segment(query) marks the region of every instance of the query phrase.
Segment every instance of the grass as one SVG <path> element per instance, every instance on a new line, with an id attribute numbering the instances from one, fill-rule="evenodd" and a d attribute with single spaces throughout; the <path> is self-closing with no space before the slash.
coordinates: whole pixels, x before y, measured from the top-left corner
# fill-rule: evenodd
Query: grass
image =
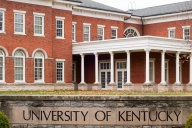
<path id="1" fill-rule="evenodd" d="M 160 92 L 162 93 L 158 92 L 136 92 L 120 91 L 66 91 L 57 90 L 53 91 L 3 91 L 1 92 L 0 90 L 0 96 L 3 95 L 136 95 L 134 96 L 139 95 L 159 95 L 163 96 L 167 95 L 169 96 L 173 95 L 174 96 L 179 95 L 183 95 L 183 96 L 187 95 L 191 95 L 192 97 L 192 92 Z"/>

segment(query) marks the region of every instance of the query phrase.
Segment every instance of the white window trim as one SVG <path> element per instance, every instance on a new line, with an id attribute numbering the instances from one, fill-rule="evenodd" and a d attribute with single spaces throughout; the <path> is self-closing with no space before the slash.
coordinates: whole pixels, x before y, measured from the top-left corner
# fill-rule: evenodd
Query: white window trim
<path id="1" fill-rule="evenodd" d="M 63 25 L 62 32 L 62 37 L 57 36 L 57 30 L 56 33 L 56 39 L 65 39 L 64 35 L 66 34 L 64 34 L 65 28 L 64 30 L 65 26 L 64 28 L 65 24 L 65 17 L 61 17 L 57 16 L 55 17 L 56 19 L 56 31 L 57 29 L 57 20 L 58 20 L 62 21 Z"/>
<path id="2" fill-rule="evenodd" d="M 118 71 L 123 71 L 121 72 L 127 71 L 127 64 L 126 65 L 126 69 L 118 69 L 117 67 L 117 63 L 120 62 L 126 62 L 127 63 L 127 60 L 123 59 L 121 60 L 117 59 L 116 61 L 115 59 L 115 64 L 116 64 L 115 68 L 116 74 L 116 78 L 117 90 L 124 90 L 124 86 L 122 84 L 122 88 L 118 88 Z M 127 82 L 126 80 L 125 84 Z M 125 76 L 121 76 L 123 77 Z M 124 79 L 125 79 L 126 78 L 124 78 Z M 122 80 L 122 82 L 123 82 L 123 81 Z"/>
<path id="3" fill-rule="evenodd" d="M 44 65 L 44 58 L 45 60 L 44 55 L 43 57 L 35 57 L 34 55 L 34 83 L 45 83 L 44 80 L 44 74 L 45 66 L 44 68 L 45 63 Z M 42 60 L 42 64 L 43 62 L 42 67 L 42 80 L 35 80 L 35 59 L 38 58 L 36 59 L 41 58 Z M 42 56 L 43 54 L 41 51 Z"/>
<path id="4" fill-rule="evenodd" d="M 111 27 L 111 40 L 112 38 L 112 30 L 116 30 L 116 38 L 115 39 L 119 38 L 118 37 L 118 27 L 112 26 Z"/>
<path id="5" fill-rule="evenodd" d="M 22 57 L 23 59 L 23 80 L 15 80 L 15 83 L 26 83 L 25 80 L 26 82 L 25 75 L 26 77 L 25 72 L 26 68 L 25 67 L 25 54 L 22 52 L 24 56 Z M 14 78 L 15 76 L 15 70 L 14 72 Z M 14 70 L 15 68 L 15 63 L 14 64 Z M 17 58 L 15 55 L 14 58 Z M 13 61 L 15 62 L 15 60 Z M 15 53 L 16 53 L 16 52 L 15 51 Z"/>
<path id="6" fill-rule="evenodd" d="M 185 35 L 184 31 L 185 29 L 189 29 L 189 41 L 190 39 L 190 26 L 182 26 L 183 30 L 183 38 L 185 41 Z"/>
<path id="7" fill-rule="evenodd" d="M 100 60 L 98 61 L 99 63 L 98 67 L 99 65 L 99 75 L 98 73 L 99 77 L 99 82 L 101 83 L 101 73 L 102 71 L 106 71 L 111 73 L 111 64 L 110 60 Z M 101 63 L 109 63 L 110 67 L 110 69 L 101 69 Z M 102 90 L 107 90 L 107 86 L 104 87 L 106 88 L 102 88 Z M 110 73 L 110 75 L 111 75 L 111 74 Z M 101 86 L 102 86 L 103 85 L 101 85 Z"/>
<path id="8" fill-rule="evenodd" d="M 33 23 L 34 27 L 34 36 L 40 36 L 45 37 L 44 33 L 45 29 L 45 24 L 44 26 L 45 23 L 44 22 L 45 14 L 43 13 L 39 13 L 33 12 L 34 18 L 34 25 Z M 35 18 L 36 16 L 41 17 L 42 17 L 42 34 L 36 34 L 35 31 Z"/>
<path id="9" fill-rule="evenodd" d="M 0 79 L 0 83 L 5 83 L 5 54 L 1 49 L 0 51 L 4 54 L 0 56 L 3 57 L 3 77 L 2 75 L 3 79 L 1 81 Z"/>
<path id="10" fill-rule="evenodd" d="M 22 35 L 26 35 L 25 28 L 26 27 L 25 18 L 26 11 L 16 10 L 14 10 L 14 34 Z M 15 32 L 15 14 L 23 15 L 23 32 Z"/>
<path id="11" fill-rule="evenodd" d="M 173 28 L 168 28 L 168 38 L 175 38 L 175 31 L 176 27 L 171 27 Z M 174 31 L 174 37 L 170 37 L 170 31 Z"/>
<path id="12" fill-rule="evenodd" d="M 64 74 L 65 68 L 65 62 L 64 64 L 65 60 L 63 59 L 56 59 L 56 83 L 65 83 L 65 72 Z M 63 76 L 61 81 L 58 81 L 57 78 L 57 63 L 62 63 L 63 66 L 62 75 Z"/>
<path id="13" fill-rule="evenodd" d="M 90 26 L 91 28 L 91 24 L 87 23 L 83 23 L 83 40 L 84 40 L 84 28 L 85 26 L 89 27 L 89 40 L 88 41 L 83 41 L 85 42 L 86 42 L 90 41 L 91 31 Z"/>
<path id="14" fill-rule="evenodd" d="M 74 24 L 74 39 L 72 39 L 72 42 L 76 42 L 76 26 L 77 22 L 72 22 L 72 27 Z M 73 32 L 72 33 L 73 35 Z"/>
<path id="15" fill-rule="evenodd" d="M 0 8 L 0 12 L 2 12 L 3 16 L 3 27 L 1 31 L 0 29 L 0 33 L 6 33 L 5 30 L 5 13 L 6 9 L 2 8 Z"/>
<path id="16" fill-rule="evenodd" d="M 169 83 L 169 60 L 165 60 L 165 65 L 167 62 L 167 81 L 165 82 Z M 165 73 L 166 73 L 166 72 L 165 71 Z M 166 79 L 166 78 L 165 77 L 165 79 Z"/>
<path id="17" fill-rule="evenodd" d="M 97 27 L 97 30 L 100 28 L 104 29 L 103 30 L 103 39 L 102 40 L 106 39 L 105 38 L 105 25 L 97 25 L 98 29 Z M 98 34 L 98 30 L 97 33 L 97 37 L 99 33 Z M 97 40 L 98 40 L 98 39 L 97 38 Z"/>
<path id="18" fill-rule="evenodd" d="M 74 79 L 73 77 L 74 81 L 72 82 L 76 83 L 76 62 L 73 62 L 74 68 Z"/>
<path id="19" fill-rule="evenodd" d="M 155 59 L 154 58 L 150 58 L 149 62 L 152 62 L 153 64 L 153 80 L 149 82 L 155 83 L 153 82 L 155 82 Z M 150 67 L 149 68 L 150 70 Z M 150 75 L 150 74 L 149 73 L 149 75 Z"/>

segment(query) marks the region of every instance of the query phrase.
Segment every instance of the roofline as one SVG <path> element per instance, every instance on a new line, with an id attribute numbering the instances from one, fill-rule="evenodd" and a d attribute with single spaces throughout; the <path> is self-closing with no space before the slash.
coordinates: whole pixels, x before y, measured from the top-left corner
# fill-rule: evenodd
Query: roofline
<path id="1" fill-rule="evenodd" d="M 59 3 L 62 3 L 74 5 L 80 5 L 82 3 L 75 1 L 77 2 L 73 1 L 75 2 L 67 0 L 66 0 L 51 0 L 51 1 Z M 49 1 L 50 0 L 48 0 L 48 1 Z"/>
<path id="2" fill-rule="evenodd" d="M 63 1 L 67 1 L 74 2 L 81 3 L 83 2 L 75 0 L 71 1 L 69 0 L 65 0 Z"/>
<path id="3" fill-rule="evenodd" d="M 110 12 L 114 14 L 119 15 L 120 14 L 122 16 L 129 16 L 132 14 L 130 13 L 126 13 L 125 11 L 125 13 L 118 11 L 114 11 L 110 10 L 100 9 L 96 8 L 86 7 L 80 5 L 73 8 L 79 9 L 91 11 L 98 11 L 103 13 L 107 13 Z"/>

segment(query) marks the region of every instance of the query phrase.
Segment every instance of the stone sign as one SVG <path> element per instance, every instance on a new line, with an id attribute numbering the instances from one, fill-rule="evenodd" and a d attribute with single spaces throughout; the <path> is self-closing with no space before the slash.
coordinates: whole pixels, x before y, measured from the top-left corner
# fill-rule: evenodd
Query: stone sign
<path id="1" fill-rule="evenodd" d="M 10 118 L 10 122 L 13 124 L 69 124 L 82 125 L 80 124 L 87 125 L 101 125 L 99 124 L 106 125 L 128 125 L 126 124 L 133 125 L 141 124 L 144 125 L 178 125 L 182 125 L 183 123 L 182 119 L 183 117 L 183 109 L 173 108 L 129 108 L 125 107 L 119 108 L 102 108 L 98 107 L 86 108 L 82 107 L 82 108 L 75 107 L 77 108 L 65 107 L 11 107 L 9 112 Z"/>

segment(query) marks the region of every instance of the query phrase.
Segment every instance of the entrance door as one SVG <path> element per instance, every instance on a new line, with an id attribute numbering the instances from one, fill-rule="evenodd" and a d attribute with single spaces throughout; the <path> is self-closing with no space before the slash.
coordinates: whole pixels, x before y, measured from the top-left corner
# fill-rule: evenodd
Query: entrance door
<path id="1" fill-rule="evenodd" d="M 118 89 L 123 89 L 123 85 L 127 82 L 127 70 L 126 65 L 127 65 L 126 61 L 120 61 L 116 62 L 116 77 L 117 81 Z"/>
<path id="2" fill-rule="evenodd" d="M 106 89 L 107 86 L 110 82 L 110 75 L 111 77 L 110 68 L 110 63 L 108 62 L 101 62 L 100 65 L 100 80 L 102 87 L 102 89 Z"/>

